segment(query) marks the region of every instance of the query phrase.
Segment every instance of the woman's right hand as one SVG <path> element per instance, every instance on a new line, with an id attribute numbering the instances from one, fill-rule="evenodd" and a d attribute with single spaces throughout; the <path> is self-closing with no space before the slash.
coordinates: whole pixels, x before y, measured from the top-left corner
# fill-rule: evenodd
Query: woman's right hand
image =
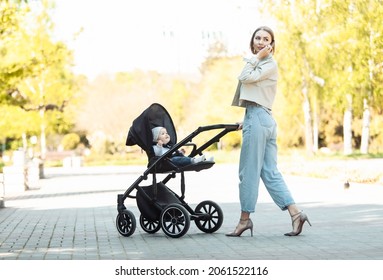
<path id="1" fill-rule="evenodd" d="M 266 57 L 271 53 L 273 49 L 271 45 L 269 45 L 265 46 L 262 50 L 260 50 L 257 54 L 258 59 L 262 59 Z"/>

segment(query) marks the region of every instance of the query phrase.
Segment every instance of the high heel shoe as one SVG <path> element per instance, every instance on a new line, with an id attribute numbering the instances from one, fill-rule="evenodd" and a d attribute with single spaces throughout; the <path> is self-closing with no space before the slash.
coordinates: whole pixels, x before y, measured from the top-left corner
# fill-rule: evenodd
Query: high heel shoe
<path id="1" fill-rule="evenodd" d="M 286 236 L 295 236 L 299 235 L 302 231 L 304 223 L 307 221 L 310 226 L 311 226 L 311 224 L 306 214 L 302 212 L 300 212 L 291 216 L 292 220 L 292 225 L 294 230 L 294 222 L 298 219 L 299 219 L 299 223 L 296 231 L 294 231 L 287 233 L 283 234 Z M 292 218 L 296 216 L 298 216 L 294 219 Z"/>
<path id="2" fill-rule="evenodd" d="M 251 220 L 252 219 L 244 219 L 246 220 L 240 219 L 240 222 L 237 226 L 235 230 L 232 232 L 226 234 L 226 236 L 233 237 L 237 237 L 241 236 L 242 233 L 250 228 L 251 236 L 253 236 L 253 224 Z M 241 222 L 246 222 L 246 224 L 244 226 Z"/>

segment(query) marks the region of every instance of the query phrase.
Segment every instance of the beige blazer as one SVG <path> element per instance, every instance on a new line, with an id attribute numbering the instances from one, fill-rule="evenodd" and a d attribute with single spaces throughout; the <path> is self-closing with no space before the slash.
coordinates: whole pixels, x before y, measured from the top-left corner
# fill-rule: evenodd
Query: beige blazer
<path id="1" fill-rule="evenodd" d="M 278 69 L 277 64 L 272 55 L 270 54 L 269 56 L 259 61 L 254 55 L 251 59 L 243 59 L 246 63 L 241 73 L 238 78 L 238 83 L 232 103 L 233 106 L 245 107 L 245 101 L 249 101 L 257 103 L 271 110 L 274 101 L 277 89 Z"/>

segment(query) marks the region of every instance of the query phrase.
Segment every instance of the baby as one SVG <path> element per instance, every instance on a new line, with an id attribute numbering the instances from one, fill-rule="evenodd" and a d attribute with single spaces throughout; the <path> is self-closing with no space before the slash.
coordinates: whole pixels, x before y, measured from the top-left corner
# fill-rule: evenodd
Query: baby
<path id="1" fill-rule="evenodd" d="M 157 145 L 153 145 L 153 149 L 156 156 L 161 156 L 165 153 L 170 149 L 170 148 L 171 147 L 166 145 L 171 141 L 169 134 L 167 132 L 166 128 L 162 127 L 156 127 L 152 129 L 153 138 L 153 142 Z M 177 166 L 184 166 L 197 163 L 200 162 L 207 160 L 206 159 L 205 155 L 199 156 L 194 158 L 188 157 L 184 155 L 179 151 L 176 151 L 172 156 L 171 154 L 170 161 Z M 213 161 L 213 158 L 209 158 L 209 161 Z"/>

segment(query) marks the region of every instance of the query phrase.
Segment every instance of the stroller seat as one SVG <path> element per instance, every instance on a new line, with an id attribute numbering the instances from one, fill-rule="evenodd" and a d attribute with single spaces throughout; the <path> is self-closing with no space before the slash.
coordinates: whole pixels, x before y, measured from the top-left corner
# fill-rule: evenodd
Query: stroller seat
<path id="1" fill-rule="evenodd" d="M 199 171 L 211 168 L 215 163 L 214 161 L 204 161 L 184 166 L 177 166 L 171 163 L 171 162 L 167 157 L 165 160 L 161 161 L 160 159 L 159 163 L 155 163 L 157 162 L 155 161 L 159 159 L 159 157 L 155 157 L 150 160 L 149 159 L 148 168 L 152 165 L 155 164 L 154 168 L 150 169 L 149 173 L 153 174 L 154 173 L 169 173 L 174 172 L 179 173 L 192 171 L 199 172 Z"/>

